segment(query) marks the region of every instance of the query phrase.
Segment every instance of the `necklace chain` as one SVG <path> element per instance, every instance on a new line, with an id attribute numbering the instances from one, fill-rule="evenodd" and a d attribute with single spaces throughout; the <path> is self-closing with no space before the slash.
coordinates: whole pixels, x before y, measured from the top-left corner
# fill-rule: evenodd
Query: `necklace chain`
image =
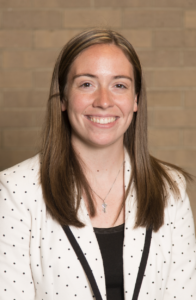
<path id="1" fill-rule="evenodd" d="M 104 199 L 97 194 L 91 187 L 91 189 L 103 202 L 102 206 L 104 214 L 105 212 L 106 214 L 106 209 L 107 205 L 105 201 L 112 189 L 115 183 L 122 168 L 123 164 L 125 161 L 123 161 L 123 162 L 117 174 L 117 175 L 114 180 L 111 187 L 110 188 Z"/>

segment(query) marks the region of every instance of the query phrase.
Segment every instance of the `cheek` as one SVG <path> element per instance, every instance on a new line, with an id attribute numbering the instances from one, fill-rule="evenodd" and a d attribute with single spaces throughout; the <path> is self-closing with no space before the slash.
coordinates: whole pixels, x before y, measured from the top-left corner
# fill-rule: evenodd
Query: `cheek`
<path id="1" fill-rule="evenodd" d="M 69 118 L 70 117 L 75 116 L 75 117 L 79 116 L 84 113 L 85 107 L 84 102 L 83 102 L 81 97 L 70 97 L 68 101 L 68 105 L 67 110 Z"/>
<path id="2" fill-rule="evenodd" d="M 89 100 L 87 96 L 88 95 L 76 94 L 78 93 L 73 93 L 69 98 L 68 103 L 68 107 L 67 109 L 71 112 L 69 113 L 84 114 L 85 112 L 85 111 L 89 105 Z"/>
<path id="3" fill-rule="evenodd" d="M 128 115 L 126 116 L 129 117 L 134 113 L 132 112 L 136 112 L 137 110 L 137 96 L 135 96 L 135 98 L 132 97 L 128 98 L 126 102 L 124 103 L 123 108 L 124 115 Z M 129 99 L 131 98 L 131 100 Z"/>
<path id="4" fill-rule="evenodd" d="M 126 109 L 128 113 L 132 115 L 134 111 L 135 112 L 136 112 L 138 108 L 137 101 L 137 95 L 134 94 L 136 93 L 132 94 L 130 98 L 129 99 L 128 101 L 127 99 L 127 105 Z"/>

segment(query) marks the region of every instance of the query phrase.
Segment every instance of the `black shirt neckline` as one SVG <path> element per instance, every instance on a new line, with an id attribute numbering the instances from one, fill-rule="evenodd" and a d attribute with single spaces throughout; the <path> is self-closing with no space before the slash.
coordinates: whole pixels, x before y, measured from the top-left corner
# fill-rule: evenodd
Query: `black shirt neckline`
<path id="1" fill-rule="evenodd" d="M 104 228 L 95 228 L 94 226 L 94 232 L 97 234 L 110 234 L 124 231 L 124 227 L 125 225 L 124 223 L 122 224 L 114 227 Z"/>

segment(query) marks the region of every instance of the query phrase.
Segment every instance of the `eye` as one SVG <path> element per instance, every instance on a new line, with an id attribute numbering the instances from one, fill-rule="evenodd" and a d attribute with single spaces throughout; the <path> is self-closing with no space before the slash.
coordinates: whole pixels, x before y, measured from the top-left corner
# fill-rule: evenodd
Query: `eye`
<path id="1" fill-rule="evenodd" d="M 116 84 L 115 86 L 118 88 L 124 89 L 125 88 L 126 90 L 126 86 L 122 84 Z"/>
<path id="2" fill-rule="evenodd" d="M 91 83 L 87 82 L 84 83 L 80 86 L 83 87 L 87 88 L 91 86 Z"/>

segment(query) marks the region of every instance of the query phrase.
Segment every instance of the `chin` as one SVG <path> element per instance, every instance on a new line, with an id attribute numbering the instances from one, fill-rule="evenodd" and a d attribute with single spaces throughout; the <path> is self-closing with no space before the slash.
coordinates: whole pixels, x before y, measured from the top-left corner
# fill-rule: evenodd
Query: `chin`
<path id="1" fill-rule="evenodd" d="M 100 140 L 96 139 L 98 140 L 92 139 L 94 140 L 89 140 L 89 145 L 94 147 L 101 148 L 107 147 L 113 145 L 117 143 L 119 143 L 119 139 L 112 140 L 110 139 L 104 139 Z M 123 138 L 122 141 L 123 143 Z"/>

